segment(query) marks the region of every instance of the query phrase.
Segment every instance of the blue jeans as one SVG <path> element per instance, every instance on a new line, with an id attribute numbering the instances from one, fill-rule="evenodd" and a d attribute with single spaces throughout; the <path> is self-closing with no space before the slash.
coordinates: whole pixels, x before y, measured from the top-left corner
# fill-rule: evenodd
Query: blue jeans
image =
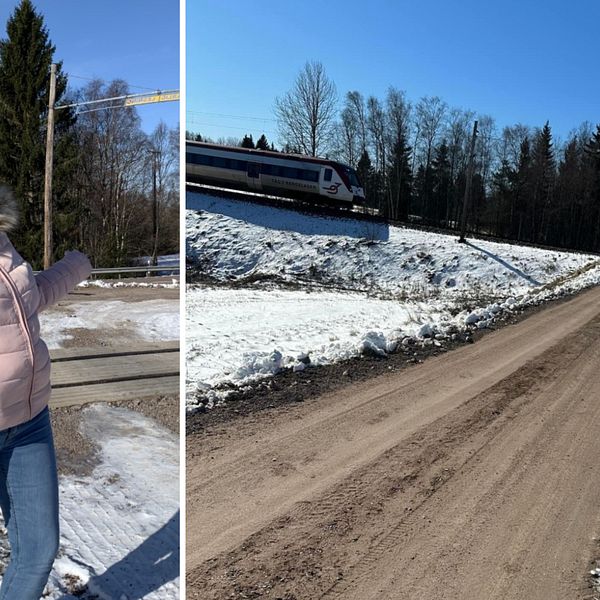
<path id="1" fill-rule="evenodd" d="M 0 600 L 39 600 L 46 585 L 59 544 L 58 497 L 58 486 L 54 446 L 48 408 L 45 408 L 41 413 L 26 423 L 0 431 L 0 505 L 7 529 L 11 552 L 10 562 L 5 572 L 0 589 Z"/>

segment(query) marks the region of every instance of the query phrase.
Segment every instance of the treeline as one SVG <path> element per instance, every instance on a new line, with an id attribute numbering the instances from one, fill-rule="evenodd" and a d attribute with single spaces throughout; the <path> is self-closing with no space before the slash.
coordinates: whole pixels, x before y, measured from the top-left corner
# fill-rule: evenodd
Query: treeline
<path id="1" fill-rule="evenodd" d="M 254 142 L 252 134 L 246 134 L 240 139 L 233 137 L 224 138 L 222 137 L 215 140 L 197 133 L 186 131 L 186 140 L 197 141 L 221 145 L 236 146 L 244 148 L 278 152 L 273 143 L 269 143 L 265 134 L 262 134 L 256 142 Z M 291 152 L 291 148 L 284 148 L 283 152 Z"/>
<path id="2" fill-rule="evenodd" d="M 471 203 L 467 212 L 468 226 L 471 231 L 523 241 L 600 252 L 600 125 L 595 130 L 585 122 L 562 144 L 555 144 L 549 122 L 540 128 L 519 124 L 498 129 L 493 117 L 450 106 L 439 97 L 424 97 L 413 104 L 402 91 L 390 86 L 385 97 L 364 96 L 358 91 L 347 92 L 340 104 L 335 85 L 327 76 L 321 62 L 308 62 L 298 75 L 292 88 L 284 95 L 275 99 L 274 110 L 282 143 L 306 154 L 334 157 L 356 168 L 365 186 L 369 205 L 392 219 L 456 229 L 461 215 L 474 121 L 478 121 L 478 134 L 475 143 Z"/>
<path id="3" fill-rule="evenodd" d="M 390 218 L 452 229 L 458 228 L 462 208 L 474 121 L 478 122 L 470 203 L 467 223 L 471 231 L 521 241 L 591 251 L 600 251 L 600 125 L 594 131 L 589 123 L 583 123 L 559 148 L 554 145 L 550 123 L 536 129 L 519 124 L 498 129 L 493 117 L 451 107 L 438 97 L 425 97 L 413 105 L 402 91 L 390 87 L 384 100 L 371 96 L 366 99 L 357 91 L 347 93 L 339 119 L 335 126 L 333 154 L 356 168 L 366 187 L 368 203 Z"/>
<path id="4" fill-rule="evenodd" d="M 153 254 L 155 241 L 152 215 L 153 197 L 153 175 L 156 171 L 156 194 L 158 202 L 158 254 L 178 252 L 179 195 L 178 182 L 179 154 L 178 131 L 168 129 L 164 123 L 159 124 L 151 135 L 144 133 L 137 112 L 116 102 L 92 104 L 77 115 L 72 107 L 56 110 L 53 186 L 53 215 L 54 259 L 60 258 L 67 249 L 78 248 L 89 254 L 95 267 L 124 265 L 134 257 Z M 49 73 L 55 52 L 42 16 L 36 12 L 30 0 L 22 0 L 7 22 L 7 39 L 0 41 L 0 182 L 14 189 L 20 210 L 20 226 L 10 238 L 22 254 L 36 269 L 42 265 L 44 212 L 43 203 L 46 130 L 48 114 Z M 56 106 L 122 96 L 129 94 L 127 83 L 118 80 L 107 83 L 95 79 L 78 91 L 69 90 L 67 76 L 58 62 Z"/>

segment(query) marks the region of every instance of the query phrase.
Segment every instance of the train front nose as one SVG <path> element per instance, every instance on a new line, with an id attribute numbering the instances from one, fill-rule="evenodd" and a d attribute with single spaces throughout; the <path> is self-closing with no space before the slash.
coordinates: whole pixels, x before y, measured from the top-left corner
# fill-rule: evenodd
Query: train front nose
<path id="1" fill-rule="evenodd" d="M 354 187 L 353 190 L 353 203 L 356 204 L 364 204 L 366 199 L 365 197 L 364 190 L 365 189 L 361 188 Z"/>

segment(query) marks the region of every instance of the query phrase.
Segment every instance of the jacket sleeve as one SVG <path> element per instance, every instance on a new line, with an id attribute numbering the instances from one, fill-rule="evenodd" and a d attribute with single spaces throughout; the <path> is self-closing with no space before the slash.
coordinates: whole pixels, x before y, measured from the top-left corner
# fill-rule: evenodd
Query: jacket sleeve
<path id="1" fill-rule="evenodd" d="M 64 258 L 58 261 L 49 268 L 38 273 L 35 277 L 40 296 L 40 304 L 38 310 L 42 310 L 64 298 L 80 282 L 86 279 L 91 274 L 91 265 L 86 255 L 77 251 L 70 251 L 65 254 Z"/>

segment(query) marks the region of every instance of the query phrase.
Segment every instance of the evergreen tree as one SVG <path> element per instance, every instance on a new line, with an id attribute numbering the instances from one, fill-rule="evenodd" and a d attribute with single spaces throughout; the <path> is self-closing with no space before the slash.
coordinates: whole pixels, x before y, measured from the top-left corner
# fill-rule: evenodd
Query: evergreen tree
<path id="1" fill-rule="evenodd" d="M 509 160 L 503 159 L 500 168 L 492 175 L 492 196 L 489 208 L 488 221 L 497 235 L 506 236 L 510 235 L 510 230 L 514 217 L 513 213 L 514 209 L 514 187 L 516 179 L 516 173 L 508 161 Z"/>
<path id="2" fill-rule="evenodd" d="M 515 179 L 513 198 L 513 210 L 511 211 L 514 216 L 512 227 L 512 238 L 518 240 L 532 239 L 529 233 L 528 225 L 530 221 L 527 217 L 531 210 L 532 195 L 531 190 L 531 183 L 532 177 L 531 173 L 532 165 L 532 161 L 529 138 L 525 137 L 520 145 L 518 164 Z"/>
<path id="3" fill-rule="evenodd" d="M 403 132 L 399 132 L 399 134 L 393 149 L 392 162 L 389 172 L 388 178 L 389 192 L 389 206 L 387 211 L 391 219 L 406 221 L 408 218 L 408 213 L 412 191 L 411 152 L 411 148 L 408 146 Z"/>
<path id="4" fill-rule="evenodd" d="M 379 182 L 367 151 L 366 148 L 362 153 L 361 157 L 357 165 L 357 174 L 363 186 L 363 189 L 365 193 L 366 205 L 372 208 L 379 208 L 379 198 L 378 194 L 379 190 Z"/>
<path id="5" fill-rule="evenodd" d="M 432 201 L 430 204 L 430 212 L 427 218 L 439 226 L 444 219 L 447 213 L 447 205 L 449 201 L 451 182 L 451 166 L 449 158 L 449 149 L 444 139 L 441 144 L 435 149 L 434 157 L 432 163 Z"/>
<path id="6" fill-rule="evenodd" d="M 424 164 L 419 164 L 414 180 L 413 193 L 412 200 L 413 200 L 410 214 L 417 217 L 419 221 L 423 220 L 425 216 L 426 198 L 428 187 L 426 173 L 426 168 Z"/>
<path id="7" fill-rule="evenodd" d="M 50 66 L 53 61 L 55 48 L 50 41 L 42 16 L 36 12 L 30 0 L 22 0 L 7 22 L 7 39 L 0 42 L 0 180 L 13 188 L 18 201 L 21 214 L 20 226 L 13 238 L 21 253 L 36 267 L 40 267 L 43 253 L 43 197 L 46 129 Z M 72 233 L 72 219 L 67 218 L 73 199 L 68 196 L 68 181 L 75 169 L 77 158 L 70 130 L 74 122 L 73 112 L 65 108 L 55 113 L 55 148 L 54 161 L 57 166 L 53 183 L 53 199 L 55 206 L 55 238 L 70 246 L 75 240 L 64 239 Z M 67 85 L 66 77 L 62 72 L 62 63 L 57 63 L 56 104 L 63 100 Z"/>
<path id="8" fill-rule="evenodd" d="M 556 168 L 550 127 L 547 121 L 542 130 L 537 136 L 534 144 L 532 165 L 533 201 L 531 218 L 532 234 L 532 242 L 542 242 L 546 239 L 547 232 L 548 214 L 552 200 L 552 194 Z"/>
<path id="9" fill-rule="evenodd" d="M 243 148 L 247 148 L 254 149 L 255 147 L 251 133 L 250 135 L 245 135 L 240 145 Z"/>
<path id="10" fill-rule="evenodd" d="M 267 152 L 270 148 L 266 137 L 263 133 L 260 138 L 257 140 L 256 144 L 256 148 L 262 150 L 266 150 Z"/>
<path id="11" fill-rule="evenodd" d="M 589 173 L 587 190 L 588 208 L 587 212 L 590 220 L 593 224 L 593 231 L 590 232 L 590 250 L 598 251 L 600 244 L 600 123 L 591 138 L 585 147 L 585 153 L 587 160 L 587 164 Z"/>

